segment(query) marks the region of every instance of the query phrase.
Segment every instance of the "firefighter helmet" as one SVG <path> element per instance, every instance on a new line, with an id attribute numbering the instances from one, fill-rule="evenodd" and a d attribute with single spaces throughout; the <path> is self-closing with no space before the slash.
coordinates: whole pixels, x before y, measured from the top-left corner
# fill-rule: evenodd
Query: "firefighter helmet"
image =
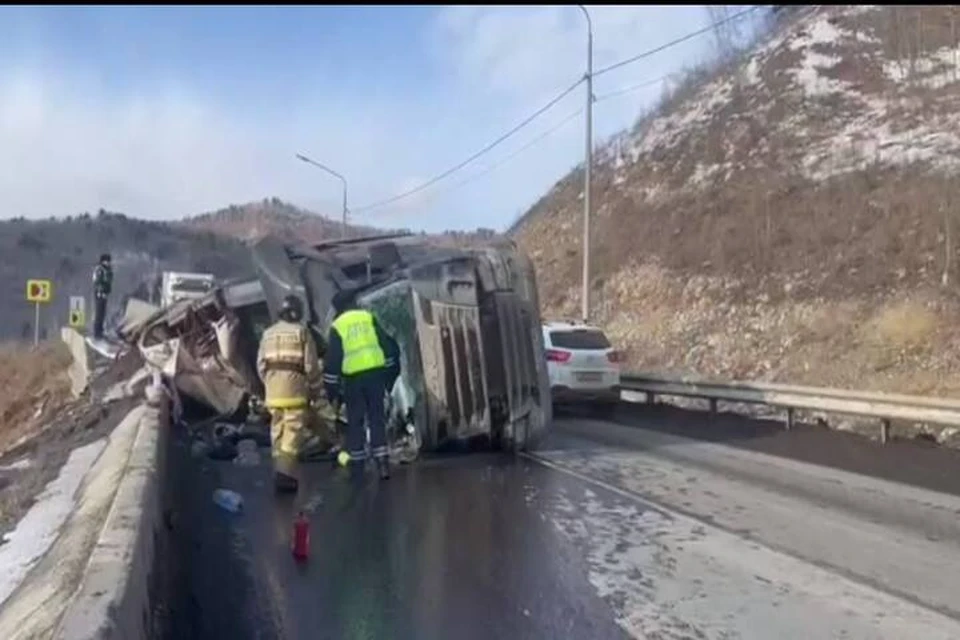
<path id="1" fill-rule="evenodd" d="M 297 297 L 293 295 L 288 295 L 283 300 L 279 314 L 282 319 L 291 322 L 300 322 L 303 316 L 303 308 L 301 300 Z"/>

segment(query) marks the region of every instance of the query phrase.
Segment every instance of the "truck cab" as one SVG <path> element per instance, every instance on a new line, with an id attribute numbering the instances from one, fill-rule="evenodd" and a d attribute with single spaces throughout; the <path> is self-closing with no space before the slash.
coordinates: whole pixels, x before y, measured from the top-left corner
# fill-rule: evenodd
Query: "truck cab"
<path id="1" fill-rule="evenodd" d="M 553 417 L 533 263 L 511 243 L 470 249 L 441 246 L 424 237 L 402 234 L 329 242 L 318 245 L 291 246 L 266 237 L 253 247 L 254 262 L 271 315 L 275 317 L 284 296 L 293 294 L 303 299 L 307 324 L 319 341 L 320 352 L 333 319 L 332 298 L 338 290 L 353 290 L 360 305 L 374 312 L 383 328 L 397 340 L 401 351 L 401 376 L 391 393 L 395 413 L 392 429 L 415 430 L 425 450 L 435 450 L 476 438 L 486 438 L 497 449 L 518 450 L 530 448 L 546 434 Z"/>

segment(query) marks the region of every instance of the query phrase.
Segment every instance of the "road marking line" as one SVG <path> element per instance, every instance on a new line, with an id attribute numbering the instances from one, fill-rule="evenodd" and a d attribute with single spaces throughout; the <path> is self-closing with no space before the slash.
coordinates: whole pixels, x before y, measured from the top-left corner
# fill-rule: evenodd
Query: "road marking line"
<path id="1" fill-rule="evenodd" d="M 597 486 L 622 497 L 641 504 L 645 507 L 672 517 L 687 517 L 712 526 L 717 526 L 693 515 L 680 512 L 674 512 L 671 508 L 662 506 L 640 495 L 607 482 L 587 475 L 555 462 L 528 452 L 520 452 L 521 456 L 559 472 L 569 475 L 587 483 Z"/>

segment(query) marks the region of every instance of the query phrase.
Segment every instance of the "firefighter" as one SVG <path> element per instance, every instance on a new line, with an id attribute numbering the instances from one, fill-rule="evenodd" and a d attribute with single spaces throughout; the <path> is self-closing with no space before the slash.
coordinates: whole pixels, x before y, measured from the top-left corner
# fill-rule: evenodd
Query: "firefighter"
<path id="1" fill-rule="evenodd" d="M 291 295 L 284 299 L 279 315 L 280 319 L 266 330 L 261 338 L 257 361 L 257 369 L 265 388 L 265 404 L 271 415 L 271 439 L 275 472 L 274 477 L 277 491 L 296 492 L 299 484 L 293 472 L 297 460 L 309 457 L 318 452 L 329 450 L 331 443 L 324 430 L 314 430 L 315 418 L 311 398 L 319 398 L 319 379 L 320 369 L 316 346 L 310 333 L 302 324 L 303 308 L 300 299 Z"/>
<path id="2" fill-rule="evenodd" d="M 325 357 L 323 379 L 328 398 L 332 403 L 345 402 L 347 418 L 346 452 L 349 456 L 352 477 L 356 480 L 362 478 L 366 455 L 365 449 L 366 437 L 365 421 L 370 433 L 370 453 L 374 459 L 381 479 L 389 479 L 389 466 L 384 405 L 388 382 L 396 379 L 399 369 L 399 350 L 396 341 L 384 332 L 370 311 L 358 308 L 351 291 L 340 291 L 334 297 L 333 302 L 336 318 L 331 325 Z"/>
<path id="3" fill-rule="evenodd" d="M 99 262 L 96 266 L 93 273 L 94 305 L 94 322 L 93 333 L 95 338 L 99 339 L 103 338 L 103 327 L 105 319 L 108 299 L 112 289 L 113 274 L 110 254 L 106 253 L 100 256 Z"/>

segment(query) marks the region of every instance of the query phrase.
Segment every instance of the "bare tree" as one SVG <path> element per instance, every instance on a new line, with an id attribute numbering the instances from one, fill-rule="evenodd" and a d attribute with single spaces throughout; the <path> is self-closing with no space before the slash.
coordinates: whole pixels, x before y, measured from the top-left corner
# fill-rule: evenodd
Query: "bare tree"
<path id="1" fill-rule="evenodd" d="M 952 269 L 953 247 L 953 212 L 948 202 L 942 198 L 939 207 L 943 217 L 944 235 L 944 258 L 943 271 L 941 277 L 941 285 L 947 288 L 950 284 L 950 278 Z"/>
<path id="2" fill-rule="evenodd" d="M 953 82 L 957 82 L 957 67 L 958 63 L 957 50 L 957 35 L 956 12 L 956 7 L 951 7 L 949 16 L 950 18 L 951 44 L 953 62 L 952 75 Z"/>
<path id="3" fill-rule="evenodd" d="M 730 20 L 730 7 L 726 5 L 706 5 L 709 20 L 712 25 L 714 44 L 719 61 L 727 61 L 737 53 L 741 35 L 737 22 Z"/>

